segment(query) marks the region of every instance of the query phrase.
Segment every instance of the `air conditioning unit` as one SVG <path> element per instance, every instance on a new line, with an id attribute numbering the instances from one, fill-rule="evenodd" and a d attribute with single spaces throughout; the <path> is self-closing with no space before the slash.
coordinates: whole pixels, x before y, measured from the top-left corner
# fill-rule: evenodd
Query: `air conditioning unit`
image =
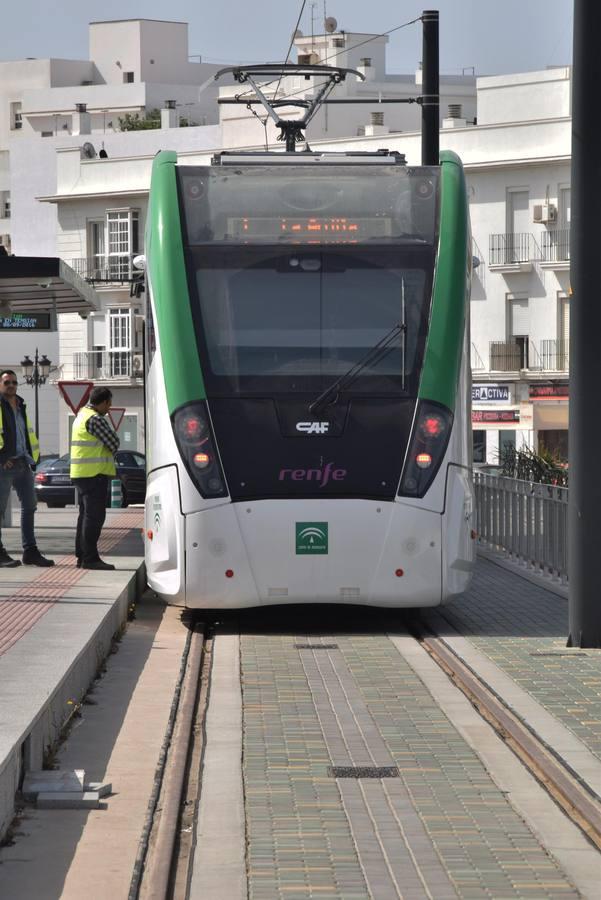
<path id="1" fill-rule="evenodd" d="M 533 220 L 535 223 L 550 224 L 557 222 L 557 207 L 552 204 L 540 204 L 538 205 L 534 205 L 533 210 Z"/>
<path id="2" fill-rule="evenodd" d="M 132 362 L 132 374 L 135 376 L 141 376 L 143 373 L 143 354 L 134 354 Z"/>

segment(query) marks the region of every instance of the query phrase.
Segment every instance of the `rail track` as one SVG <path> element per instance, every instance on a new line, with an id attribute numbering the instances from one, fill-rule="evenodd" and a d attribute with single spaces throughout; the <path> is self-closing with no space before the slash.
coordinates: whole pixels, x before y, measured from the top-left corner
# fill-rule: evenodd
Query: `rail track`
<path id="1" fill-rule="evenodd" d="M 270 615 L 265 611 L 204 615 L 203 621 L 189 622 L 189 636 L 163 753 L 157 772 L 155 790 L 128 900 L 159 900 L 189 897 L 192 860 L 195 846 L 198 808 L 202 795 L 202 767 L 206 737 L 204 725 L 211 694 L 212 651 L 215 634 L 223 630 L 243 635 L 278 634 L 307 635 L 306 644 L 299 640 L 290 647 L 290 654 L 298 655 L 301 650 L 336 650 L 336 619 L 341 609 L 314 608 L 302 610 L 282 608 Z M 374 631 L 377 636 L 402 632 L 413 640 L 442 670 L 594 847 L 601 850 L 601 800 L 591 787 L 584 782 L 555 751 L 542 740 L 508 706 L 489 684 L 454 653 L 441 636 L 424 626 L 419 615 L 347 609 L 345 613 L 344 634 Z"/>

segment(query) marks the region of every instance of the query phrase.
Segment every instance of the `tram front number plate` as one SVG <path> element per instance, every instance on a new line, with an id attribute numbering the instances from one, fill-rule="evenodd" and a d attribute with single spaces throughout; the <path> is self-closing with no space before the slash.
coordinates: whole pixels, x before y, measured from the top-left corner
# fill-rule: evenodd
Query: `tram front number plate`
<path id="1" fill-rule="evenodd" d="M 328 554 L 328 522 L 296 522 L 296 555 L 305 555 Z"/>

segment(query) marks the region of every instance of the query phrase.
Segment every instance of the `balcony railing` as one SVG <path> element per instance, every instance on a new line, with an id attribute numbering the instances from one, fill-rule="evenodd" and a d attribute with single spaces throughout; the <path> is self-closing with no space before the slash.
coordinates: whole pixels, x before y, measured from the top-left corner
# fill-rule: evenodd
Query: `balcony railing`
<path id="1" fill-rule="evenodd" d="M 569 370 L 569 340 L 542 340 L 540 343 L 540 361 L 542 369 L 556 371 L 565 371 Z"/>
<path id="2" fill-rule="evenodd" d="M 102 381 L 143 376 L 142 356 L 129 350 L 101 351 L 93 350 L 73 353 L 73 375 L 76 380 L 83 380 Z"/>
<path id="3" fill-rule="evenodd" d="M 520 338 L 509 341 L 489 341 L 489 371 L 496 372 L 518 372 L 522 369 L 527 369 L 534 372 L 539 371 L 552 371 L 567 372 L 569 368 L 569 341 L 561 339 L 545 339 L 536 343 L 526 338 Z M 477 348 L 472 343 L 471 358 L 471 367 L 473 372 L 481 372 L 487 370 Z"/>
<path id="4" fill-rule="evenodd" d="M 95 283 L 128 283 L 140 278 L 142 273 L 133 266 L 134 255 L 102 256 L 72 259 L 67 262 L 75 272 L 88 282 Z"/>
<path id="5" fill-rule="evenodd" d="M 489 358 L 491 371 L 509 372 L 517 372 L 521 369 L 528 368 L 529 360 L 529 342 L 524 341 L 520 343 L 513 341 L 491 341 L 489 344 Z"/>
<path id="6" fill-rule="evenodd" d="M 489 265 L 496 266 L 512 265 L 530 262 L 538 257 L 538 247 L 531 233 L 506 233 L 504 234 L 489 234 Z"/>
<path id="7" fill-rule="evenodd" d="M 542 236 L 541 248 L 542 256 L 542 260 L 548 262 L 567 262 L 570 258 L 570 229 L 557 229 L 544 232 Z"/>

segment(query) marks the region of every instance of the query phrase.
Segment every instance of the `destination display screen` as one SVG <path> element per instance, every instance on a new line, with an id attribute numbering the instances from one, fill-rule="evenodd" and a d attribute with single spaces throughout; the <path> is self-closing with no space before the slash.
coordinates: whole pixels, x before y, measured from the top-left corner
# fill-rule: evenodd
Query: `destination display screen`
<path id="1" fill-rule="evenodd" d="M 347 243 L 374 238 L 392 237 L 392 223 L 390 217 L 254 217 L 229 218 L 227 228 L 228 235 L 235 240 L 251 239 L 256 240 L 298 240 L 304 243 Z"/>
<path id="2" fill-rule="evenodd" d="M 412 244 L 436 246 L 439 174 L 436 168 L 409 168 L 398 165 L 373 165 L 320 166 L 316 162 L 304 165 L 177 167 L 180 199 L 184 215 L 184 241 L 187 246 L 214 245 L 335 245 Z"/>
<path id="3" fill-rule="evenodd" d="M 5 331 L 51 331 L 51 317 L 50 313 L 37 313 L 23 312 L 0 316 L 0 330 Z"/>

